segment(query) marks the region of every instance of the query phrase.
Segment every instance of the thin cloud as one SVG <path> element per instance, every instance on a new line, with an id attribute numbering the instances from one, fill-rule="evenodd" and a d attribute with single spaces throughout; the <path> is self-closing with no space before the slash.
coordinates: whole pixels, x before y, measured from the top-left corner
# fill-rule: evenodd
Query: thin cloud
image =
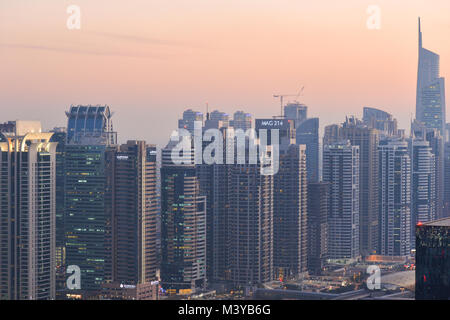
<path id="1" fill-rule="evenodd" d="M 67 53 L 78 54 L 82 54 L 104 56 L 110 56 L 131 57 L 142 58 L 163 59 L 167 58 L 167 54 L 163 55 L 159 55 L 142 52 L 142 53 L 133 52 L 133 53 L 114 51 L 105 51 L 95 50 L 77 49 L 71 48 L 55 47 L 39 45 L 18 44 L 6 43 L 0 43 L 0 47 L 6 48 L 10 48 L 25 49 L 46 51 Z"/>
<path id="2" fill-rule="evenodd" d="M 118 40 L 123 41 L 130 41 L 147 44 L 153 45 L 168 46 L 182 47 L 197 48 L 201 46 L 195 45 L 190 43 L 170 40 L 166 40 L 157 38 L 145 37 L 130 35 L 114 33 L 94 31 L 85 31 L 90 34 Z"/>

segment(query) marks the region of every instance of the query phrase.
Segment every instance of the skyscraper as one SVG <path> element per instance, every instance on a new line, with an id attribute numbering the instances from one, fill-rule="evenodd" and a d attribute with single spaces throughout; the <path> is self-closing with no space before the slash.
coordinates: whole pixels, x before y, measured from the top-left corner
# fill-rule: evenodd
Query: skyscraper
<path id="1" fill-rule="evenodd" d="M 196 164 L 196 174 L 198 178 L 200 190 L 200 194 L 206 196 L 206 246 L 207 254 L 206 265 L 208 284 L 222 284 L 229 280 L 229 267 L 228 252 L 229 248 L 228 225 L 228 207 L 229 199 L 228 195 L 229 181 L 229 171 L 230 165 L 224 163 L 225 151 L 220 155 L 223 163 L 216 163 L 208 164 L 203 162 L 200 164 Z M 209 129 L 217 129 L 222 133 L 221 142 L 225 146 L 227 142 L 226 139 L 227 135 L 234 132 L 233 128 L 228 127 L 227 115 L 216 110 L 211 113 L 211 116 L 207 115 L 207 119 L 205 122 L 204 132 Z M 203 140 L 202 153 L 209 144 L 209 142 Z"/>
<path id="2" fill-rule="evenodd" d="M 446 119 L 445 100 L 445 79 L 439 75 L 439 62 L 440 58 L 438 54 L 423 48 L 422 39 L 421 23 L 419 17 L 419 50 L 417 83 L 416 100 L 416 118 L 420 121 L 424 123 L 427 128 L 434 128 L 439 130 L 441 135 L 445 136 L 445 123 Z"/>
<path id="3" fill-rule="evenodd" d="M 382 110 L 374 108 L 368 107 L 363 107 L 363 121 L 365 125 L 371 128 L 378 130 L 381 138 L 393 136 L 397 136 L 397 120 L 390 114 Z"/>
<path id="4" fill-rule="evenodd" d="M 411 125 L 411 133 L 416 140 L 424 140 L 428 142 L 430 146 L 435 159 L 435 174 L 434 172 L 435 180 L 435 212 L 436 218 L 443 218 L 444 196 L 444 145 L 443 138 L 438 129 L 431 128 L 427 128 L 424 124 L 416 120 L 414 120 Z"/>
<path id="5" fill-rule="evenodd" d="M 193 148 L 186 154 L 182 153 L 187 163 L 175 163 L 172 158 L 172 151 L 178 143 L 172 140 L 162 151 L 161 184 L 161 248 L 162 252 L 161 277 L 163 287 L 170 293 L 180 293 L 184 290 L 194 291 L 203 287 L 206 283 L 206 197 L 200 194 L 200 187 L 195 165 L 193 162 L 194 156 Z M 191 144 L 190 139 L 187 143 Z"/>
<path id="6" fill-rule="evenodd" d="M 446 217 L 450 217 L 450 142 L 446 142 L 444 146 L 444 180 L 443 201 L 443 216 Z"/>
<path id="7" fill-rule="evenodd" d="M 411 191 L 412 203 L 412 209 L 411 230 L 414 230 L 416 224 L 431 221 L 436 219 L 436 203 L 435 180 L 435 157 L 429 144 L 430 143 L 422 138 L 413 138 L 415 137 L 409 139 L 409 149 L 411 161 L 412 173 Z M 414 242 L 415 235 L 412 235 L 411 241 Z"/>
<path id="8" fill-rule="evenodd" d="M 229 256 L 230 270 L 230 279 L 233 284 L 245 286 L 259 284 L 273 280 L 273 176 L 260 174 L 261 164 L 250 164 L 246 163 L 230 166 L 230 186 L 229 190 L 230 206 L 228 217 L 230 242 Z"/>
<path id="9" fill-rule="evenodd" d="M 320 169 L 319 158 L 319 118 L 307 118 L 307 106 L 299 103 L 289 103 L 284 108 L 284 118 L 295 121 L 296 139 L 296 144 L 304 144 L 306 147 L 306 156 L 308 180 L 310 182 L 318 182 L 320 178 L 319 167 Z"/>
<path id="10" fill-rule="evenodd" d="M 65 147 L 67 135 L 65 128 L 55 128 L 50 132 L 53 132 L 50 142 L 57 142 L 56 153 L 55 187 L 56 191 L 55 197 L 56 211 L 56 243 L 55 254 L 56 276 L 56 288 L 57 292 L 64 289 L 66 276 L 65 273 L 65 245 L 64 222 L 65 200 L 64 192 L 65 190 Z"/>
<path id="11" fill-rule="evenodd" d="M 450 284 L 448 280 L 450 277 L 450 219 L 446 218 L 426 223 L 416 225 L 416 248 L 415 295 L 416 300 L 450 300 Z"/>
<path id="12" fill-rule="evenodd" d="M 299 103 L 295 102 L 293 103 L 289 103 L 284 106 L 284 117 L 288 119 L 294 119 L 299 122 L 297 124 L 301 123 L 302 122 L 307 119 L 307 111 L 308 107 L 306 105 Z"/>
<path id="13" fill-rule="evenodd" d="M 42 300 L 55 299 L 55 179 L 56 151 L 57 143 L 50 141 L 53 133 L 43 133 L 39 122 L 25 121 L 15 121 L 1 127 L 0 138 L 0 285 L 0 299 L 17 299 L 24 300 L 33 299 Z"/>
<path id="14" fill-rule="evenodd" d="M 203 113 L 190 109 L 183 111 L 183 118 L 178 120 L 178 128 L 181 129 L 185 129 L 189 131 L 192 135 L 194 132 L 194 125 L 196 121 L 201 121 L 199 122 L 203 123 Z"/>
<path id="15" fill-rule="evenodd" d="M 107 180 L 110 187 L 112 206 L 111 230 L 112 252 L 112 282 L 134 285 L 146 283 L 156 280 L 157 262 L 156 234 L 157 214 L 156 179 L 156 146 L 145 144 L 145 141 L 127 141 L 127 143 L 120 146 L 116 149 L 109 150 L 106 154 L 107 172 Z"/>
<path id="16" fill-rule="evenodd" d="M 380 232 L 380 254 L 390 256 L 406 256 L 410 254 L 411 244 L 411 163 L 408 151 L 408 145 L 406 141 L 395 138 L 380 141 L 379 149 L 379 188 Z"/>
<path id="17" fill-rule="evenodd" d="M 236 130 L 241 128 L 244 132 L 251 128 L 252 128 L 252 115 L 243 111 L 236 111 L 233 115 L 233 120 L 230 121 L 230 126 L 234 128 Z"/>
<path id="18" fill-rule="evenodd" d="M 117 138 L 117 134 L 113 131 L 112 116 L 113 114 L 108 106 L 104 105 L 105 106 L 98 105 L 94 106 L 90 105 L 86 106 L 79 105 L 75 106 L 72 105 L 66 115 L 68 119 L 67 126 L 67 144 L 75 144 L 82 140 L 85 145 L 91 141 L 95 144 L 101 142 L 103 144 L 116 144 Z"/>
<path id="19" fill-rule="evenodd" d="M 108 180 L 106 157 L 106 152 L 112 148 L 116 148 L 116 142 L 117 134 L 112 131 L 111 112 L 108 106 L 71 106 L 70 111 L 66 113 L 68 120 L 68 132 L 65 159 L 65 218 L 64 224 L 66 240 L 66 266 L 73 265 L 79 266 L 81 273 L 81 290 L 90 291 L 99 289 L 101 284 L 112 279 L 112 274 L 112 250 L 111 235 L 112 213 L 111 186 Z"/>
<path id="20" fill-rule="evenodd" d="M 271 140 L 272 145 L 279 144 L 279 171 L 274 175 L 273 200 L 273 261 L 275 277 L 279 279 L 297 278 L 307 270 L 307 170 L 306 146 L 295 144 L 295 125 L 294 120 L 257 119 L 255 127 L 258 133 L 260 129 L 273 130 L 279 130 L 279 141 Z"/>
<path id="21" fill-rule="evenodd" d="M 223 127 L 228 127 L 229 125 L 229 116 L 227 113 L 221 112 L 217 110 L 214 110 L 214 111 L 208 114 L 207 113 L 207 118 L 205 121 L 205 129 L 207 129 L 214 128 L 219 129 Z"/>
<path id="22" fill-rule="evenodd" d="M 378 203 L 378 154 L 377 149 L 379 141 L 378 130 L 369 127 L 354 117 L 348 117 L 344 123 L 340 126 L 333 125 L 325 127 L 324 145 L 345 140 L 349 140 L 352 145 L 359 146 L 359 154 L 360 158 L 359 167 L 359 183 L 360 219 L 360 246 L 361 254 L 372 254 L 378 251 L 379 220 Z"/>
<path id="23" fill-rule="evenodd" d="M 328 257 L 331 259 L 352 259 L 357 258 L 360 254 L 360 248 L 359 225 L 360 221 L 359 214 L 359 195 L 360 150 L 359 146 L 352 146 L 348 140 L 344 140 L 336 143 L 324 146 L 323 159 L 323 181 L 330 184 L 328 220 L 329 225 L 328 250 Z"/>
<path id="24" fill-rule="evenodd" d="M 307 244 L 308 256 L 307 258 L 308 272 L 315 275 L 320 275 L 327 258 L 328 244 L 328 228 L 329 230 L 328 216 L 329 188 L 329 184 L 324 182 L 310 182 L 308 185 L 308 198 L 307 221 L 307 226 L 308 230 L 307 237 Z"/>

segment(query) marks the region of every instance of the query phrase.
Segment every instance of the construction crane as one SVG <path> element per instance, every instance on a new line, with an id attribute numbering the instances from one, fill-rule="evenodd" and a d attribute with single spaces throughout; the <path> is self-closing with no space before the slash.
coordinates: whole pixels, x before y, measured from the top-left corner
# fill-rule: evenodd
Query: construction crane
<path id="1" fill-rule="evenodd" d="M 276 98 L 280 98 L 280 117 L 283 117 L 283 101 L 284 97 L 295 97 L 296 100 L 303 92 L 304 88 L 304 85 L 297 94 L 274 94 L 273 97 Z"/>

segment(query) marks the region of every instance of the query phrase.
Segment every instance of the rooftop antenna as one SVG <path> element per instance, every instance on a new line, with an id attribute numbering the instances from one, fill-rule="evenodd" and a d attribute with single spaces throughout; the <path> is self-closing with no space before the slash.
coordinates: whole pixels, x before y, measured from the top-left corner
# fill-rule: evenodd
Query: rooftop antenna
<path id="1" fill-rule="evenodd" d="M 418 25 L 419 41 L 419 49 L 422 48 L 422 39 L 421 24 L 421 19 L 422 18 L 418 17 Z"/>

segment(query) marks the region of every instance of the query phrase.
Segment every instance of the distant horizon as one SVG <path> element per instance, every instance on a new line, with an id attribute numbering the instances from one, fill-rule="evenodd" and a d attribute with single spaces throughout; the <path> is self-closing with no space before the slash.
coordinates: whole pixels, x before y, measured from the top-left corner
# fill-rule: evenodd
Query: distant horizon
<path id="1" fill-rule="evenodd" d="M 450 45 L 444 36 L 450 28 L 450 2 L 442 0 L 434 2 L 432 6 L 421 0 L 396 2 L 381 0 L 377 3 L 381 10 L 380 30 L 371 30 L 366 27 L 368 2 L 355 0 L 339 3 L 324 1 L 317 3 L 294 3 L 288 0 L 259 2 L 254 1 L 218 0 L 213 3 L 174 1 L 170 2 L 134 0 L 126 4 L 100 0 L 93 3 L 86 0 L 52 2 L 47 0 L 31 4 L 22 0 L 4 0 L 0 5 L 0 61 L 1 66 L 0 87 L 1 122 L 12 120 L 40 120 L 44 130 L 66 126 L 65 112 L 71 105 L 108 104 L 115 114 L 113 121 L 120 143 L 130 140 L 144 140 L 159 147 L 164 147 L 184 110 L 191 108 L 205 113 L 207 102 L 210 111 L 219 110 L 232 114 L 239 109 L 251 113 L 253 118 L 267 118 L 279 114 L 279 100 L 273 94 L 294 94 L 305 87 L 299 101 L 308 106 L 308 117 L 319 117 L 321 136 L 326 125 L 343 122 L 346 116 L 362 117 L 363 106 L 374 107 L 390 113 L 398 120 L 399 128 L 409 131 L 410 120 L 415 118 L 415 106 L 417 71 L 417 18 L 421 16 L 424 47 L 441 55 L 441 77 L 450 76 Z M 68 30 L 66 7 L 76 3 L 81 9 L 81 30 Z"/>

